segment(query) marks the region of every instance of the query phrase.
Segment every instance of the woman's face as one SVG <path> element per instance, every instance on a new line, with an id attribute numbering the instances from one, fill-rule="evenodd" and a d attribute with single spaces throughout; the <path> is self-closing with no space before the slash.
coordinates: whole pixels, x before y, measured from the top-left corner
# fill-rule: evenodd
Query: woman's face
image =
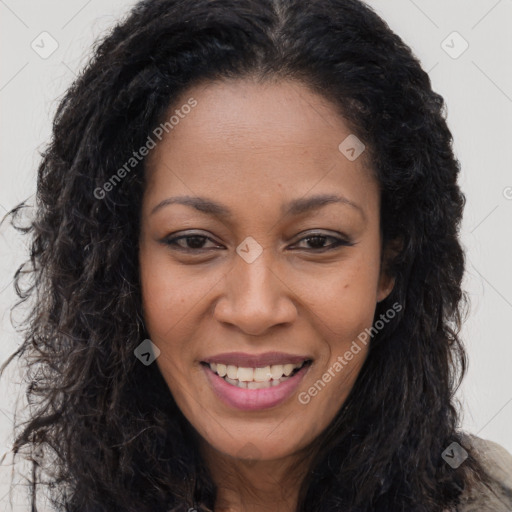
<path id="1" fill-rule="evenodd" d="M 148 157 L 148 183 L 143 200 L 140 258 L 144 316 L 152 341 L 161 350 L 156 362 L 182 412 L 210 446 L 226 455 L 270 460 L 292 455 L 315 439 L 327 427 L 347 397 L 367 355 L 367 345 L 356 340 L 372 323 L 377 302 L 389 295 L 393 282 L 380 272 L 379 188 L 363 164 L 364 155 L 354 159 L 361 147 L 347 141 L 339 148 L 351 132 L 330 103 L 295 81 L 263 85 L 241 80 L 209 83 L 189 89 L 174 108 L 178 116 Z M 285 376 L 308 360 L 301 370 Z"/>

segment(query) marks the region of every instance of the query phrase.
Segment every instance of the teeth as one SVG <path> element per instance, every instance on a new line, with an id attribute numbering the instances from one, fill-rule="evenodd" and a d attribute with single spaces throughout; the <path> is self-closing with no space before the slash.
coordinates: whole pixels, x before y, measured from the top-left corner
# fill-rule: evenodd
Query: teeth
<path id="1" fill-rule="evenodd" d="M 271 376 L 272 374 L 272 379 L 279 379 L 284 373 L 284 369 L 283 365 L 272 365 L 270 368 Z"/>
<path id="2" fill-rule="evenodd" d="M 289 376 L 292 372 L 295 367 L 293 364 L 288 364 L 284 365 L 284 374 L 287 376 Z"/>
<path id="3" fill-rule="evenodd" d="M 255 372 L 253 368 L 243 368 L 241 367 L 237 369 L 237 380 L 247 382 L 255 380 L 253 377 Z"/>
<path id="4" fill-rule="evenodd" d="M 231 379 L 227 377 L 225 377 L 225 379 L 228 383 L 241 388 L 246 388 L 248 387 L 248 383 L 244 382 L 239 382 L 241 381 Z"/>
<path id="5" fill-rule="evenodd" d="M 231 384 L 250 389 L 258 389 L 277 385 L 291 375 L 294 369 L 302 367 L 305 361 L 295 364 L 290 363 L 282 365 L 275 365 L 257 368 L 239 367 L 232 365 L 227 365 L 220 363 L 210 363 L 209 365 L 212 370 Z"/>
<path id="6" fill-rule="evenodd" d="M 237 375 L 238 369 L 237 367 L 232 365 L 228 365 L 227 368 L 227 375 L 229 378 L 234 380 L 237 379 Z"/>
<path id="7" fill-rule="evenodd" d="M 283 376 L 281 379 L 273 380 L 263 382 L 259 382 L 253 381 L 247 382 L 231 379 L 227 376 L 223 378 L 230 384 L 241 388 L 248 389 L 260 389 L 278 386 L 280 384 L 290 378 L 290 377 Z"/>
<path id="8" fill-rule="evenodd" d="M 266 388 L 270 387 L 270 382 L 256 382 L 252 381 L 254 382 L 248 382 L 247 384 L 247 388 L 250 389 L 259 389 Z"/>
<path id="9" fill-rule="evenodd" d="M 267 382 L 271 380 L 272 379 L 272 375 L 270 371 L 270 366 L 266 366 L 268 367 L 260 368 L 256 368 L 254 371 L 254 379 L 250 379 L 258 382 Z M 242 369 L 243 368 L 239 368 L 238 373 L 239 377 Z"/>

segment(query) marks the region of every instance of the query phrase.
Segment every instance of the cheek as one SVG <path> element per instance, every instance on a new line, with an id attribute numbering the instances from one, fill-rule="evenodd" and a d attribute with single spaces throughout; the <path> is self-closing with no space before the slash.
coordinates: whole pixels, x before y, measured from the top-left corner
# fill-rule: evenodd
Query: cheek
<path id="1" fill-rule="evenodd" d="M 194 327 L 187 320 L 187 316 L 200 298 L 200 291 L 193 281 L 185 280 L 179 271 L 171 271 L 169 260 L 158 251 L 145 250 L 141 245 L 141 251 L 139 256 L 143 311 L 145 325 L 151 340 L 160 349 L 160 355 L 155 361 L 159 369 L 174 397 L 183 406 L 183 387 L 191 376 L 186 374 L 184 362 L 190 360 L 192 347 L 186 343 L 186 339 L 192 339 L 194 335 Z"/>
<path id="2" fill-rule="evenodd" d="M 343 403 L 351 390 L 367 356 L 370 339 L 368 329 L 372 326 L 376 306 L 380 256 L 376 249 L 360 247 L 358 251 L 337 266 L 336 271 L 321 277 L 323 282 L 309 283 L 309 303 L 314 313 L 315 331 L 321 339 L 323 348 L 319 354 L 319 367 L 314 386 L 305 390 L 304 399 L 309 402 L 319 415 L 324 415 L 326 421 L 332 419 Z"/>
<path id="3" fill-rule="evenodd" d="M 160 251 L 141 248 L 140 257 L 140 269 L 143 307 L 146 326 L 153 336 L 165 339 L 178 330 L 186 329 L 187 324 L 186 319 L 188 314 L 192 313 L 195 306 L 199 306 L 202 298 L 206 295 L 209 288 L 205 283 L 205 279 L 194 279 L 189 276 L 190 267 L 178 267 L 172 264 L 170 257 L 164 251 Z"/>
<path id="4" fill-rule="evenodd" d="M 190 324 L 186 322 L 187 314 L 191 309 L 191 305 L 198 301 L 197 297 L 199 293 L 189 281 L 185 286 L 179 273 L 169 271 L 169 259 L 161 256 L 158 251 L 153 251 L 141 249 L 140 258 L 140 269 L 142 296 L 143 314 L 145 325 L 151 340 L 161 351 L 156 363 L 174 395 L 178 392 L 177 386 L 183 379 L 182 371 L 184 358 L 190 357 L 190 349 L 184 341 L 193 335 Z"/>
<path id="5" fill-rule="evenodd" d="M 321 320 L 326 330 L 325 335 L 329 338 L 336 335 L 345 340 L 349 337 L 356 335 L 373 321 L 373 317 L 377 301 L 377 291 L 379 268 L 378 258 L 369 258 L 362 253 L 361 256 L 342 263 L 333 272 L 327 273 L 315 282 L 308 282 L 303 289 L 307 296 L 307 302 L 314 310 L 315 315 Z"/>

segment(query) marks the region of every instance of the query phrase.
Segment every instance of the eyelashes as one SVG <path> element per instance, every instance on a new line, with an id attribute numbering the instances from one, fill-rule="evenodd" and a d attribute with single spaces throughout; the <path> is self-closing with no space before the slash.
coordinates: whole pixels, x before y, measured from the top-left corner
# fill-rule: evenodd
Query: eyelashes
<path id="1" fill-rule="evenodd" d="M 330 235 L 318 234 L 314 234 L 316 235 L 311 235 L 304 237 L 297 242 L 300 242 L 306 240 L 325 240 L 330 239 L 334 241 L 327 246 L 315 247 L 311 248 L 316 252 L 322 252 L 335 249 L 342 246 L 352 246 L 355 244 L 350 241 L 342 238 L 340 238 Z M 321 251 L 316 250 L 321 248 Z"/>
<path id="2" fill-rule="evenodd" d="M 184 240 L 196 240 L 192 245 L 197 245 L 197 241 L 206 240 L 214 241 L 212 239 L 204 235 L 183 235 L 181 236 L 168 238 L 164 239 L 164 243 L 170 247 L 178 249 L 189 252 L 196 252 L 200 251 L 209 250 L 202 247 L 184 247 L 177 242 Z M 198 245 L 202 245 L 200 241 Z M 217 250 L 219 247 L 217 245 Z"/>
<path id="3" fill-rule="evenodd" d="M 175 237 L 167 237 L 161 241 L 172 249 L 187 253 L 204 253 L 211 250 L 223 250 L 223 246 L 219 245 L 212 239 L 206 235 L 194 234 L 188 234 Z M 314 247 L 304 247 L 298 249 L 310 252 L 320 253 L 330 251 L 341 247 L 352 246 L 356 244 L 349 239 L 321 233 L 313 233 L 300 239 L 291 246 L 295 247 L 302 242 L 306 242 Z M 203 247 L 207 241 L 214 243 L 216 247 Z M 330 244 L 324 246 L 324 241 L 332 240 Z"/>

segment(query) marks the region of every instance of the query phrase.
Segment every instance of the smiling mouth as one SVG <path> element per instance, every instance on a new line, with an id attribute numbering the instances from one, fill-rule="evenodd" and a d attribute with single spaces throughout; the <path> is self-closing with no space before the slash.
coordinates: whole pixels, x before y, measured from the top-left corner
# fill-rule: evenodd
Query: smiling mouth
<path id="1" fill-rule="evenodd" d="M 202 365 L 209 367 L 211 371 L 233 386 L 246 389 L 260 389 L 274 387 L 284 382 L 292 377 L 304 367 L 311 364 L 313 361 L 308 359 L 296 364 L 291 363 L 287 364 L 274 365 L 257 368 L 240 367 L 233 365 L 229 365 L 218 363 L 211 363 L 201 362 Z"/>

